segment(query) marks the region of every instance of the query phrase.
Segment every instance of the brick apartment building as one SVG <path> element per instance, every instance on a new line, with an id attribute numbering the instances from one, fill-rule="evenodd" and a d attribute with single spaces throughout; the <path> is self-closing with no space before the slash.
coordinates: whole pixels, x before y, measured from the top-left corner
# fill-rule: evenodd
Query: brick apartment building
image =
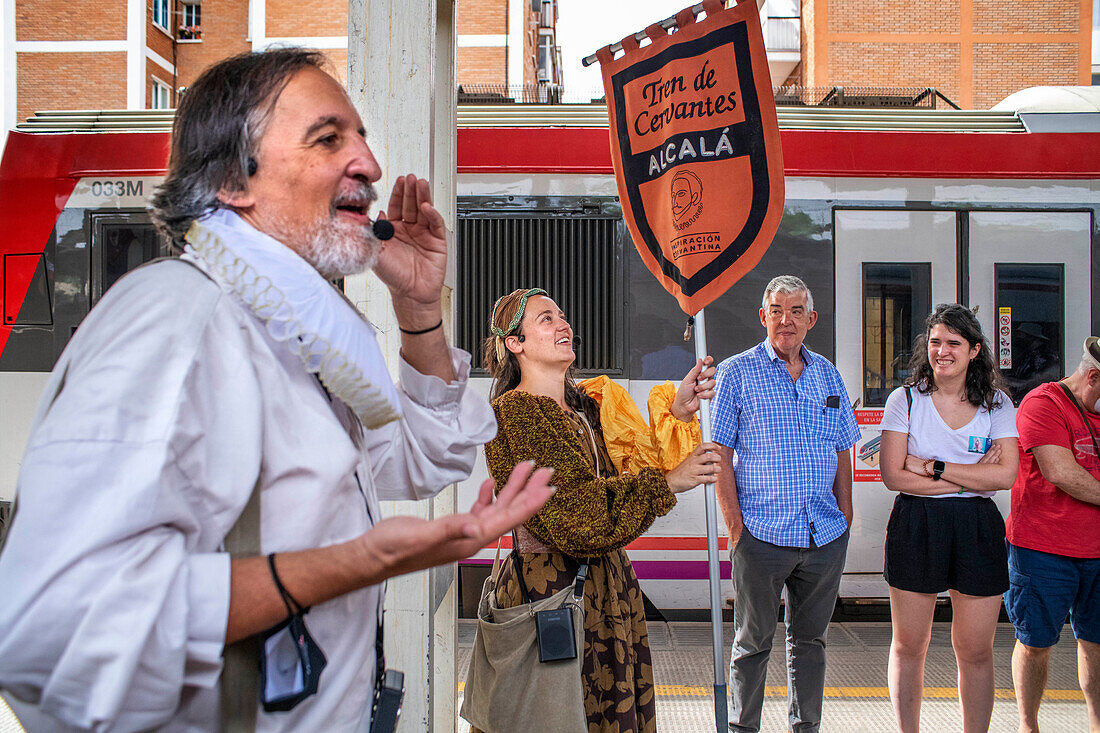
<path id="1" fill-rule="evenodd" d="M 1087 85 L 1098 68 L 1096 3 L 1100 0 L 929 0 L 924 4 L 892 0 L 760 0 L 773 84 L 792 84 L 807 87 L 933 87 L 964 108 L 986 109 L 1016 90 L 1035 85 Z M 0 0 L 0 121 L 6 129 L 40 109 L 168 108 L 205 65 L 229 55 L 276 44 L 306 45 L 325 51 L 340 77 L 346 72 L 347 0 Z M 521 99 L 517 90 L 561 83 L 560 58 L 555 35 L 559 0 L 456 0 L 457 82 L 467 90 L 477 87 Z"/>
<path id="2" fill-rule="evenodd" d="M 890 0 L 801 0 L 800 63 L 790 82 L 813 87 L 851 86 L 934 87 L 965 109 L 987 109 L 1012 93 L 1026 87 L 1044 85 L 1090 85 L 1097 56 L 1093 41 L 1096 24 L 1094 0 L 929 0 L 919 3 Z"/>
<path id="3" fill-rule="evenodd" d="M 189 85 L 208 64 L 231 55 L 279 44 L 301 45 L 323 50 L 341 79 L 346 75 L 348 0 L 0 0 L 0 86 L 0 111 L 4 130 L 41 109 L 134 109 L 175 107 L 179 91 Z M 456 19 L 458 82 L 516 86 L 558 83 L 560 65 L 555 36 L 556 0 L 457 0 Z"/>

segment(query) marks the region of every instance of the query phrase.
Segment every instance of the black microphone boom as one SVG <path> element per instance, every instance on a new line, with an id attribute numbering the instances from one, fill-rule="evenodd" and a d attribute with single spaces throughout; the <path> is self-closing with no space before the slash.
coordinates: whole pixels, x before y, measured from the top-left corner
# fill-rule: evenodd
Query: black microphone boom
<path id="1" fill-rule="evenodd" d="M 394 236 L 394 227 L 388 220 L 382 219 L 376 219 L 371 227 L 376 238 L 382 241 L 388 240 Z"/>

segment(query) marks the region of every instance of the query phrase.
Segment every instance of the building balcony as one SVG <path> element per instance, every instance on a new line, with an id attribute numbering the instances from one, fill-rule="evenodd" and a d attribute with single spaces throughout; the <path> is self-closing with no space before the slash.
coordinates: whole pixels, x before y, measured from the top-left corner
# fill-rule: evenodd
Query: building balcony
<path id="1" fill-rule="evenodd" d="M 769 17 L 764 20 L 764 35 L 765 47 L 769 54 L 773 52 L 800 52 L 800 34 L 801 27 L 800 17 Z"/>
<path id="2" fill-rule="evenodd" d="M 783 84 L 801 60 L 801 21 L 799 16 L 785 16 L 783 17 L 768 17 L 763 20 L 763 33 L 771 80 L 774 87 Z"/>
<path id="3" fill-rule="evenodd" d="M 557 16 L 555 4 L 552 0 L 543 0 L 538 8 L 539 18 L 539 29 L 555 29 Z"/>

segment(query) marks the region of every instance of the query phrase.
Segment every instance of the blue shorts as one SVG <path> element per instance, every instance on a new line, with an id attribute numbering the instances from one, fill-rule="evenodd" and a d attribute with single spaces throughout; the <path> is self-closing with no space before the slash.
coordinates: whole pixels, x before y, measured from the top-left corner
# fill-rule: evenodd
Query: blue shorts
<path id="1" fill-rule="evenodd" d="M 1056 645 L 1068 613 L 1076 639 L 1100 644 L 1100 559 L 1082 559 L 1048 553 L 1020 547 L 1007 543 L 1010 587 L 1003 597 L 1007 613 L 1016 630 L 1016 638 L 1025 645 L 1037 648 L 1046 648 Z"/>

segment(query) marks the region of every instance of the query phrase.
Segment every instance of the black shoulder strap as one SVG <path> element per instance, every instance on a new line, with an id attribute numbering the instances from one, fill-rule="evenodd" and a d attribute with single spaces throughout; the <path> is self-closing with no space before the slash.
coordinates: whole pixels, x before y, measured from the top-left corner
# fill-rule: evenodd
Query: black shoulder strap
<path id="1" fill-rule="evenodd" d="M 1098 443 L 1097 437 L 1093 432 L 1089 420 L 1077 398 L 1064 382 L 1060 381 L 1056 383 L 1058 384 L 1071 402 L 1077 409 L 1091 437 L 1096 455 L 1100 457 L 1100 446 Z"/>
<path id="2" fill-rule="evenodd" d="M 907 402 L 907 415 L 911 416 L 912 404 L 913 400 L 910 386 L 904 386 Z"/>
<path id="3" fill-rule="evenodd" d="M 513 546 L 510 556 L 512 560 L 517 581 L 519 586 L 522 603 L 528 605 L 531 601 L 528 590 L 523 575 L 523 569 L 521 560 L 519 556 L 519 550 L 518 533 L 514 528 L 512 532 L 513 542 Z"/>

